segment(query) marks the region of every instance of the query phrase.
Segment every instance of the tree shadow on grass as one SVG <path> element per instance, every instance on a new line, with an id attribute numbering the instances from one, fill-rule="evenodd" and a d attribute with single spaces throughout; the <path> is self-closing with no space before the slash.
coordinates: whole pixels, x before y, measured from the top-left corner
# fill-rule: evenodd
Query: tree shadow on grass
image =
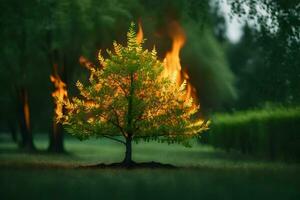
<path id="1" fill-rule="evenodd" d="M 158 162 L 150 161 L 152 162 L 142 162 L 138 163 L 136 162 L 126 163 L 122 162 L 116 163 L 107 164 L 103 163 L 92 165 L 79 166 L 78 168 L 81 169 L 176 169 L 180 168 L 171 164 L 167 164 Z"/>

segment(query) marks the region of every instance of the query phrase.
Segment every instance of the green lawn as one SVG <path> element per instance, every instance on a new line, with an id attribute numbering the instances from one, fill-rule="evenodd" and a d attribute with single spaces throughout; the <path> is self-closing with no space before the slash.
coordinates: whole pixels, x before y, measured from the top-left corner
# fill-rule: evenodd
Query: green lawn
<path id="1" fill-rule="evenodd" d="M 222 151 L 214 149 L 208 146 L 199 145 L 195 143 L 192 148 L 187 148 L 177 145 L 158 144 L 154 142 L 148 143 L 141 143 L 133 146 L 133 157 L 135 161 L 155 161 L 177 165 L 183 167 L 178 169 L 139 169 L 135 170 L 107 169 L 76 169 L 77 166 L 103 162 L 107 163 L 121 161 L 125 150 L 119 144 L 105 140 L 101 141 L 95 140 L 81 142 L 68 138 L 65 146 L 69 153 L 65 155 L 55 155 L 42 152 L 35 154 L 28 154 L 17 151 L 16 145 L 4 139 L 0 140 L 0 199 L 110 199 L 241 199 L 300 199 L 300 165 L 275 162 L 259 161 L 248 158 L 236 153 L 228 154 Z M 45 149 L 48 141 L 38 137 L 35 142 L 40 150 Z"/>

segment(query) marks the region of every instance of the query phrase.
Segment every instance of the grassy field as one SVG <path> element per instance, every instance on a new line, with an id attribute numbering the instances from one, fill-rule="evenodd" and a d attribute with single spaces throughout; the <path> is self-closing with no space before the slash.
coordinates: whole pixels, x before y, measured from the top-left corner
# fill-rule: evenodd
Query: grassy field
<path id="1" fill-rule="evenodd" d="M 67 138 L 65 146 L 69 154 L 63 155 L 48 154 L 42 151 L 35 154 L 22 153 L 17 150 L 16 145 L 5 139 L 0 139 L 0 199 L 110 199 L 265 199 L 300 199 L 300 165 L 254 160 L 236 153 L 228 154 L 220 150 L 216 150 L 209 146 L 194 144 L 192 148 L 187 148 L 177 145 L 170 145 L 154 143 L 140 143 L 133 146 L 133 157 L 135 161 L 155 161 L 177 165 L 183 167 L 178 169 L 139 169 L 135 170 L 115 169 L 77 169 L 78 166 L 103 162 L 108 163 L 121 161 L 124 153 L 124 148 L 115 142 L 94 140 L 80 142 L 74 139 Z M 47 148 L 47 140 L 38 137 L 35 142 L 40 150 Z"/>

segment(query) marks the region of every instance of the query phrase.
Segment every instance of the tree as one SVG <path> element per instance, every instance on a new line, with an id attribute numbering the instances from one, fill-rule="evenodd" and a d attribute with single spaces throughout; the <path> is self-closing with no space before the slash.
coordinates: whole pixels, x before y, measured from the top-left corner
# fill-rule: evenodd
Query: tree
<path id="1" fill-rule="evenodd" d="M 293 104 L 297 105 L 300 101 L 300 78 L 300 67 L 299 69 L 300 62 L 298 58 L 300 54 L 300 12 L 299 1 L 295 0 L 234 0 L 227 1 L 231 6 L 233 14 L 237 15 L 246 19 L 248 24 L 244 29 L 244 35 L 240 43 L 234 46 L 231 51 L 232 56 L 231 61 L 235 68 L 240 68 L 238 74 L 242 83 L 237 84 L 241 93 L 241 104 L 245 107 L 251 107 L 268 102 L 284 104 L 288 105 Z M 240 60 L 236 64 L 234 60 Z"/>
<path id="2" fill-rule="evenodd" d="M 60 91 L 65 90 L 71 81 L 76 71 L 79 67 L 77 63 L 82 50 L 82 44 L 86 44 L 84 32 L 86 31 L 86 25 L 83 21 L 83 14 L 80 9 L 78 1 L 71 1 L 67 0 L 55 1 L 49 0 L 51 1 L 42 1 L 38 3 L 36 11 L 41 13 L 36 20 L 39 25 L 39 35 L 37 36 L 40 48 L 44 56 L 45 61 L 44 65 L 48 66 L 52 70 L 51 77 L 51 81 L 54 85 L 52 94 Z M 55 123 L 55 116 L 60 108 L 54 101 L 54 110 L 52 111 L 54 118 L 52 125 L 49 132 L 49 145 L 48 150 L 52 152 L 61 153 L 65 151 L 63 139 L 64 133 L 60 124 Z M 62 88 L 60 83 L 66 84 Z M 47 74 L 48 78 L 51 74 Z M 71 34 L 75 32 L 76 30 L 76 34 Z"/>
<path id="3" fill-rule="evenodd" d="M 3 41 L 1 44 L 1 58 L 0 65 L 3 70 L 1 70 L 1 80 L 4 80 L 4 84 L 2 84 L 6 91 L 4 93 L 5 102 L 3 106 L 11 109 L 6 118 L 11 127 L 18 124 L 21 135 L 20 148 L 30 151 L 34 151 L 35 147 L 33 142 L 32 127 L 31 105 L 32 93 L 31 87 L 34 81 L 29 71 L 31 70 L 33 61 L 30 58 L 30 52 L 33 51 L 32 36 L 29 31 L 33 29 L 33 14 L 30 9 L 33 5 L 31 1 L 12 1 L 4 3 L 6 6 L 2 11 L 0 18 L 1 24 L 1 32 L 0 36 Z"/>
<path id="4" fill-rule="evenodd" d="M 57 98 L 57 102 L 62 104 L 66 107 L 66 112 L 57 117 L 58 121 L 62 122 L 68 132 L 80 139 L 86 139 L 93 136 L 103 138 L 108 138 L 125 145 L 126 149 L 125 157 L 122 164 L 126 166 L 131 166 L 135 163 L 132 160 L 132 141 L 148 140 L 157 140 L 162 142 L 188 144 L 188 139 L 197 136 L 208 127 L 208 122 L 197 117 L 196 114 L 199 110 L 199 106 L 193 103 L 193 98 L 186 98 L 185 81 L 180 87 L 167 76 L 163 72 L 163 64 L 157 58 L 155 49 L 150 52 L 142 49 L 143 42 L 139 43 L 136 38 L 136 34 L 134 30 L 134 24 L 132 24 L 127 35 L 128 44 L 125 47 L 115 42 L 113 44 L 114 52 L 108 51 L 109 58 L 105 59 L 99 54 L 100 67 L 90 66 L 88 68 L 90 72 L 89 83 L 90 84 L 86 85 L 78 81 L 76 84 L 80 92 L 80 97 L 68 98 Z"/>

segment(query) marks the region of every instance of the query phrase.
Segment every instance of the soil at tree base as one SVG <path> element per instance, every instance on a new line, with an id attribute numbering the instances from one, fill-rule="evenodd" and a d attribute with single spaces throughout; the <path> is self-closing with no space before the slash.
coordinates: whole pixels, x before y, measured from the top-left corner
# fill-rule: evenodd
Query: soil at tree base
<path id="1" fill-rule="evenodd" d="M 175 169 L 179 167 L 173 166 L 175 165 L 161 163 L 152 161 L 153 162 L 147 162 L 135 163 L 137 162 L 123 163 L 125 162 L 106 164 L 102 163 L 93 165 L 80 166 L 79 168 L 86 168 L 91 169 L 91 168 L 95 169 L 99 168 L 97 169 Z"/>

